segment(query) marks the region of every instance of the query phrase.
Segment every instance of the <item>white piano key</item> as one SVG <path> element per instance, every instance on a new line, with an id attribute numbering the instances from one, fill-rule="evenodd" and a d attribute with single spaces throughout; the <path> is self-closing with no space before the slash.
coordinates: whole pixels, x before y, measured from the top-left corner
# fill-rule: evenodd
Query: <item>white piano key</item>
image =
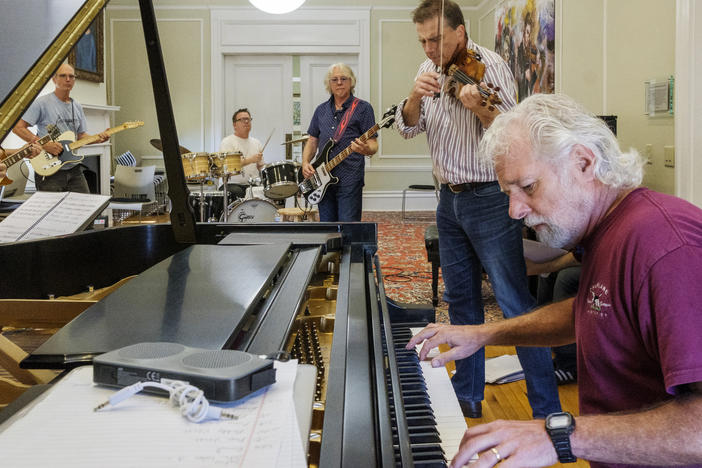
<path id="1" fill-rule="evenodd" d="M 420 365 L 427 385 L 427 390 L 436 421 L 438 431 L 442 441 L 441 445 L 449 463 L 458 450 L 462 437 L 468 428 L 445 367 L 432 368 L 430 361 L 422 361 Z"/>

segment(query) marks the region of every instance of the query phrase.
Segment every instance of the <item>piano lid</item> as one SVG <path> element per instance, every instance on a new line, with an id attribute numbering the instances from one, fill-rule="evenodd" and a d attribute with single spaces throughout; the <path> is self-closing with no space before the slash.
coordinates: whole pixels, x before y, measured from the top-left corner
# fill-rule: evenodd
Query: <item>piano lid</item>
<path id="1" fill-rule="evenodd" d="M 0 142 L 4 139 L 77 42 L 108 0 L 24 0 L 19 2 L 15 0 L 0 0 L 0 64 Z"/>

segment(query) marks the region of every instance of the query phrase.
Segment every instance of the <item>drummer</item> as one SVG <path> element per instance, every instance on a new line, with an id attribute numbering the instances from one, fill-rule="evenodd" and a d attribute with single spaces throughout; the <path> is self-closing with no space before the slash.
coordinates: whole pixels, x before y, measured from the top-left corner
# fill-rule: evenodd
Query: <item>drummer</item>
<path id="1" fill-rule="evenodd" d="M 246 192 L 246 188 L 251 184 L 251 179 L 258 179 L 260 176 L 260 169 L 264 166 L 263 153 L 262 155 L 263 147 L 261 143 L 258 139 L 249 136 L 252 128 L 252 118 L 250 113 L 246 107 L 235 111 L 232 118 L 234 133 L 225 137 L 220 144 L 219 152 L 240 152 L 242 156 L 241 167 L 242 165 L 241 173 L 229 177 L 229 182 L 228 187 L 234 198 L 244 198 Z"/>

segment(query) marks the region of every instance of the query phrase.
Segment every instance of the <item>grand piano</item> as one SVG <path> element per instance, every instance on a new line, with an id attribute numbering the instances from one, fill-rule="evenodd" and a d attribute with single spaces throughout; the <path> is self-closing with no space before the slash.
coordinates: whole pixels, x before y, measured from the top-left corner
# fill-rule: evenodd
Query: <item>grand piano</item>
<path id="1" fill-rule="evenodd" d="M 443 430 L 437 400 L 454 398 L 446 372 L 439 386 L 428 385 L 415 352 L 403 350 L 413 327 L 421 327 L 435 318 L 432 307 L 400 305 L 386 298 L 377 251 L 377 228 L 371 223 L 314 223 L 228 224 L 196 222 L 188 195 L 152 0 L 139 0 L 172 207 L 169 224 L 126 226 L 53 238 L 0 245 L 0 261 L 3 266 L 0 298 L 44 299 L 78 294 L 89 287 L 102 288 L 136 276 L 76 317 L 22 362 L 24 368 L 66 370 L 91 363 L 94 356 L 130 344 L 147 341 L 170 341 L 207 349 L 235 349 L 277 357 L 289 355 L 317 367 L 314 414 L 311 426 L 309 464 L 322 467 L 395 466 L 445 466 L 460 440 L 465 424 L 460 414 L 446 415 L 458 423 Z M 61 3 L 62 21 L 33 16 L 40 24 L 31 29 L 44 33 L 25 36 L 33 48 L 2 39 L 2 44 L 18 48 L 4 52 L 18 67 L 3 63 L 0 120 L 0 137 L 4 138 L 88 26 L 106 4 L 106 0 L 68 0 Z M 27 8 L 55 9 L 50 0 L 32 0 Z M 3 14 L 18 3 L 3 0 Z"/>

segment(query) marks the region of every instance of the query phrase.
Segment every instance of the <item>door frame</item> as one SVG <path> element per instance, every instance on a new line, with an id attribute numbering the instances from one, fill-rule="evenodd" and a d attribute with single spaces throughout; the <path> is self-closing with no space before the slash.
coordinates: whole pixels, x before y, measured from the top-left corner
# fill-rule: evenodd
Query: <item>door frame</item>
<path id="1" fill-rule="evenodd" d="M 213 126 L 210 136 L 210 147 L 215 148 L 229 129 L 223 127 L 227 110 L 224 105 L 224 56 L 245 54 L 298 55 L 353 54 L 358 56 L 358 85 L 355 92 L 360 98 L 370 101 L 370 7 L 350 8 L 302 8 L 285 15 L 271 15 L 247 8 L 228 7 L 224 8 L 213 8 L 210 15 L 212 36 L 211 45 L 211 97 L 211 121 Z"/>

